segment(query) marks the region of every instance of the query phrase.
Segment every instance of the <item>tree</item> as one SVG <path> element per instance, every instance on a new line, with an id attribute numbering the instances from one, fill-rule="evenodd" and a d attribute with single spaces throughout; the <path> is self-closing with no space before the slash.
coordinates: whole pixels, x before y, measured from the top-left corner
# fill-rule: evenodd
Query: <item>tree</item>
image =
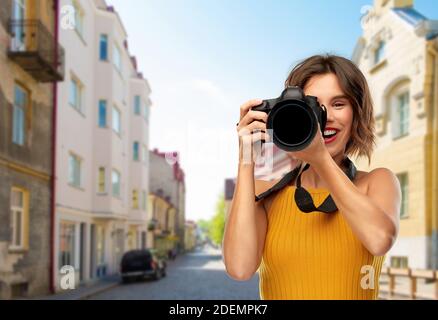
<path id="1" fill-rule="evenodd" d="M 210 223 L 209 234 L 211 239 L 215 244 L 220 245 L 222 242 L 224 232 L 225 222 L 225 203 L 224 196 L 225 195 L 221 194 L 216 205 L 216 212 Z"/>

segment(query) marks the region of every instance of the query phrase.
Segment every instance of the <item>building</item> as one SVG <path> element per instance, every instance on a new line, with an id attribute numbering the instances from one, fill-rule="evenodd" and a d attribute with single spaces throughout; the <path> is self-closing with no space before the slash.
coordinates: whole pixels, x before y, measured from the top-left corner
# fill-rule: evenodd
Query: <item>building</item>
<path id="1" fill-rule="evenodd" d="M 52 220 L 51 215 L 52 192 L 53 116 L 56 106 L 54 102 L 56 81 L 61 81 L 64 75 L 63 50 L 59 45 L 57 38 L 57 22 L 58 1 L 3 0 L 0 7 L 0 182 L 0 299 L 27 297 L 48 293 L 51 285 L 50 279 L 51 235 Z"/>
<path id="2" fill-rule="evenodd" d="M 400 182 L 402 193 L 401 219 L 399 236 L 396 243 L 387 255 L 386 264 L 395 267 L 428 268 L 438 269 L 438 119 L 436 112 L 438 105 L 438 21 L 431 21 L 414 9 L 414 0 L 375 0 L 374 5 L 362 19 L 363 35 L 358 39 L 352 60 L 358 65 L 365 75 L 371 88 L 375 107 L 376 130 L 378 135 L 377 146 L 370 166 L 366 159 L 356 159 L 358 168 L 367 171 L 377 167 L 387 167 L 397 174 Z"/>
<path id="3" fill-rule="evenodd" d="M 225 206 L 224 211 L 225 209 L 226 218 L 227 218 L 231 207 L 231 203 L 234 195 L 235 189 L 236 179 L 232 178 L 227 178 L 229 179 L 225 179 L 224 192 L 224 202 Z"/>
<path id="4" fill-rule="evenodd" d="M 178 252 L 184 252 L 185 212 L 185 176 L 178 160 L 178 154 L 174 152 L 167 153 L 161 152 L 157 149 L 152 150 L 154 151 L 149 151 L 150 165 L 150 178 L 149 209 L 151 219 L 149 223 L 148 245 L 159 250 L 169 250 L 174 249 Z"/>
<path id="5" fill-rule="evenodd" d="M 66 51 L 66 70 L 65 81 L 59 85 L 58 94 L 59 111 L 57 120 L 56 167 L 56 215 L 54 276 L 56 285 L 59 290 L 61 268 L 66 265 L 74 266 L 76 283 L 88 283 L 104 276 L 117 273 L 122 255 L 127 250 L 146 247 L 147 217 L 147 196 L 149 192 L 149 168 L 148 163 L 150 88 L 147 81 L 137 69 L 135 58 L 130 55 L 127 42 L 127 33 L 117 12 L 102 0 L 62 0 L 61 4 L 67 8 L 73 8 L 75 25 L 60 30 L 60 41 Z"/>
<path id="6" fill-rule="evenodd" d="M 185 251 L 192 251 L 196 248 L 197 242 L 197 224 L 193 221 L 188 219 L 185 223 L 185 237 L 184 241 Z"/>

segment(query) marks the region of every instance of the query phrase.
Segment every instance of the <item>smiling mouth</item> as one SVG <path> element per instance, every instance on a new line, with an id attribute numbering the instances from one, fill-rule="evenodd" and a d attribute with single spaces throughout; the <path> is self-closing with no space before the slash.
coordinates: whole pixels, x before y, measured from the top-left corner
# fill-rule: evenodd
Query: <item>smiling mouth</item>
<path id="1" fill-rule="evenodd" d="M 323 136 L 324 139 L 330 139 L 336 136 L 339 132 L 340 131 L 334 130 L 326 130 L 328 131 L 324 131 Z"/>

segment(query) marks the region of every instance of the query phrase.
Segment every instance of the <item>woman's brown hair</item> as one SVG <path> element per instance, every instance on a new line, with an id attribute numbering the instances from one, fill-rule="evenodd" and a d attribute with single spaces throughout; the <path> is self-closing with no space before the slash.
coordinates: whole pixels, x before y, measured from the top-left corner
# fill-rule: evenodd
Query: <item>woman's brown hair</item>
<path id="1" fill-rule="evenodd" d="M 363 74 L 360 70 L 354 63 L 347 59 L 339 56 L 326 54 L 328 55 L 316 55 L 308 58 L 296 65 L 290 73 L 285 83 L 285 86 L 297 86 L 304 89 L 309 80 L 314 76 L 332 73 L 336 75 L 339 81 L 341 88 L 351 104 L 353 109 L 353 120 L 350 138 L 346 146 L 345 153 L 348 156 L 366 156 L 370 165 L 371 159 L 371 155 L 375 146 L 375 123 L 373 113 L 373 102 L 367 82 Z"/>

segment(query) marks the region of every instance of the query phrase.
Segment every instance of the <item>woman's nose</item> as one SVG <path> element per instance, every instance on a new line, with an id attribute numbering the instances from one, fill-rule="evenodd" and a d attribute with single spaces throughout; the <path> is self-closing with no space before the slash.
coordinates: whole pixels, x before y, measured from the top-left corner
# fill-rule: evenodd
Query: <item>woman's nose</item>
<path id="1" fill-rule="evenodd" d="M 325 108 L 327 112 L 327 122 L 335 120 L 334 119 L 333 112 L 330 107 L 327 107 Z"/>

